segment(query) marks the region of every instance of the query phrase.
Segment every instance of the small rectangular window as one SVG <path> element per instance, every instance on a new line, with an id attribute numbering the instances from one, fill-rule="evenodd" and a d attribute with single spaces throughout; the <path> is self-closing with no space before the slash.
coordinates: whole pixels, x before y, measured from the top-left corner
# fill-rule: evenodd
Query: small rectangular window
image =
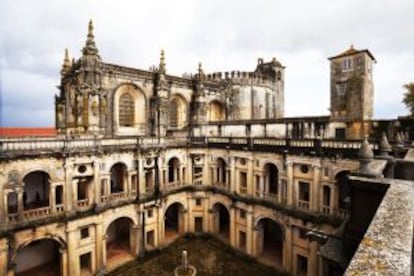
<path id="1" fill-rule="evenodd" d="M 147 212 L 147 216 L 148 218 L 152 218 L 153 216 L 153 209 L 148 209 Z"/>
<path id="2" fill-rule="evenodd" d="M 89 237 L 89 227 L 83 227 L 85 228 L 81 228 L 80 231 L 81 239 L 84 239 Z"/>
<path id="3" fill-rule="evenodd" d="M 150 230 L 152 231 L 148 231 L 147 234 L 147 238 L 146 243 L 151 246 L 154 246 L 155 245 L 154 238 L 154 230 Z"/>
<path id="4" fill-rule="evenodd" d="M 245 219 L 246 217 L 246 211 L 241 209 L 240 210 L 240 217 L 241 219 Z"/>
<path id="5" fill-rule="evenodd" d="M 201 198 L 197 198 L 196 201 L 196 206 L 201 206 L 202 204 L 202 199 Z"/>
<path id="6" fill-rule="evenodd" d="M 308 258 L 301 255 L 297 255 L 297 275 L 307 275 L 308 269 Z"/>

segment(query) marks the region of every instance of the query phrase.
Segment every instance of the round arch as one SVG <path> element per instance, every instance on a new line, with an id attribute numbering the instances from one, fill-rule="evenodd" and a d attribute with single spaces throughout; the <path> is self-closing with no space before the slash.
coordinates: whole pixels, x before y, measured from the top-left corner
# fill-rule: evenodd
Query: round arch
<path id="1" fill-rule="evenodd" d="M 272 265 L 282 267 L 283 265 L 283 251 L 285 234 L 283 225 L 276 220 L 268 216 L 264 216 L 257 219 L 255 224 L 256 244 L 256 252 L 258 257 L 263 260 Z"/>
<path id="2" fill-rule="evenodd" d="M 225 105 L 218 100 L 213 100 L 209 102 L 208 107 L 208 120 L 213 122 L 216 121 L 221 121 L 225 120 L 226 116 L 226 110 Z"/>
<path id="3" fill-rule="evenodd" d="M 113 99 L 113 111 L 114 125 L 118 128 L 137 128 L 141 125 L 146 123 L 146 98 L 144 92 L 136 84 L 125 83 L 120 85 L 114 90 Z"/>
<path id="4" fill-rule="evenodd" d="M 107 226 L 105 230 L 105 242 L 106 262 L 107 266 L 111 267 L 116 266 L 120 263 L 126 262 L 132 259 L 136 253 L 136 231 L 133 230 L 135 223 L 133 219 L 129 217 L 124 215 L 125 216 L 120 216 L 110 222 Z"/>
<path id="5" fill-rule="evenodd" d="M 110 171 L 110 191 L 111 193 L 115 193 L 122 192 L 126 190 L 126 186 L 128 175 L 128 167 L 122 162 L 116 162 L 111 166 Z"/>
<path id="6" fill-rule="evenodd" d="M 188 103 L 186 99 L 180 94 L 175 94 L 170 98 L 169 117 L 169 125 L 170 127 L 174 127 L 181 128 L 186 126 L 188 122 Z"/>
<path id="7" fill-rule="evenodd" d="M 213 233 L 217 234 L 220 238 L 226 241 L 229 241 L 230 235 L 230 211 L 229 207 L 224 204 L 220 202 L 216 201 L 212 206 L 213 216 Z"/>
<path id="8" fill-rule="evenodd" d="M 54 236 L 45 236 L 25 241 L 18 246 L 12 257 L 12 261 L 15 265 L 15 276 L 24 275 L 63 275 L 66 268 L 62 266 L 64 262 L 63 258 L 62 249 L 66 249 L 66 244 L 60 237 Z M 30 259 L 30 262 L 26 261 Z"/>
<path id="9" fill-rule="evenodd" d="M 51 180 L 50 174 L 42 170 L 33 170 L 25 175 L 22 179 L 23 187 L 23 204 L 24 210 L 36 209 L 42 207 L 49 206 L 50 184 L 50 178 Z"/>
<path id="10" fill-rule="evenodd" d="M 164 241 L 169 242 L 173 240 L 185 232 L 185 214 L 184 216 L 185 209 L 184 205 L 178 201 L 174 201 L 168 205 L 165 209 L 164 214 Z"/>

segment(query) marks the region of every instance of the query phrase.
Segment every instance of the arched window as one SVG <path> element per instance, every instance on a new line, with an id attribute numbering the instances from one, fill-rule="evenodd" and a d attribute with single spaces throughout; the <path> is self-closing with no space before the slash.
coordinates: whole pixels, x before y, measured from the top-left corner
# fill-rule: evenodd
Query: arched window
<path id="1" fill-rule="evenodd" d="M 174 99 L 171 101 L 170 110 L 169 108 L 170 126 L 173 127 L 178 127 L 179 125 L 179 119 L 180 105 L 178 101 L 178 99 Z"/>
<path id="2" fill-rule="evenodd" d="M 225 120 L 225 109 L 224 105 L 217 101 L 213 101 L 209 103 L 209 121 L 220 121 Z"/>
<path id="3" fill-rule="evenodd" d="M 119 102 L 119 125 L 121 126 L 128 127 L 132 127 L 134 124 L 134 115 L 135 111 L 133 98 L 132 97 L 129 93 L 125 93 L 120 97 Z"/>

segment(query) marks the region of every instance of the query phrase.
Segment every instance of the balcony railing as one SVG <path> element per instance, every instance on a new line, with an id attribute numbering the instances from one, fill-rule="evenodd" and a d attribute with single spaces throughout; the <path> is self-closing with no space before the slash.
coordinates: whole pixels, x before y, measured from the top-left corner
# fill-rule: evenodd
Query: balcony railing
<path id="1" fill-rule="evenodd" d="M 18 222 L 19 218 L 19 217 L 18 213 L 12 213 L 10 214 L 9 212 L 8 217 L 8 221 L 11 223 Z"/>
<path id="2" fill-rule="evenodd" d="M 112 201 L 117 201 L 122 200 L 127 198 L 127 193 L 123 191 L 121 192 L 111 193 L 109 196 L 109 200 Z"/>
<path id="3" fill-rule="evenodd" d="M 89 206 L 89 200 L 88 198 L 86 199 L 82 199 L 77 201 L 77 206 L 80 208 L 85 208 Z"/>
<path id="4" fill-rule="evenodd" d="M 298 200 L 298 206 L 299 208 L 308 210 L 309 208 L 309 201 L 302 200 Z"/>
<path id="5" fill-rule="evenodd" d="M 299 149 L 306 149 L 314 152 L 318 152 L 323 149 L 327 149 L 339 151 L 350 150 L 355 153 L 360 147 L 362 141 L 358 140 L 314 139 L 305 138 L 297 139 L 274 137 L 221 137 L 174 137 L 168 138 L 146 137 L 133 137 L 105 138 L 101 139 L 97 138 L 87 138 L 67 139 L 59 137 L 55 138 L 0 138 L 0 152 L 27 152 L 40 151 L 47 152 L 84 150 L 119 147 L 126 148 L 139 148 L 194 145 L 192 146 L 203 146 L 233 148 L 237 149 L 258 147 L 267 149 L 271 151 L 279 150 L 288 148 Z M 374 150 L 378 148 L 378 142 L 370 142 Z"/>
<path id="6" fill-rule="evenodd" d="M 45 207 L 39 208 L 23 211 L 23 219 L 25 219 L 30 220 L 30 219 L 42 217 L 50 215 L 51 211 L 50 205 Z"/>
<path id="7" fill-rule="evenodd" d="M 329 206 L 322 206 L 321 209 L 323 214 L 330 214 L 331 210 Z"/>

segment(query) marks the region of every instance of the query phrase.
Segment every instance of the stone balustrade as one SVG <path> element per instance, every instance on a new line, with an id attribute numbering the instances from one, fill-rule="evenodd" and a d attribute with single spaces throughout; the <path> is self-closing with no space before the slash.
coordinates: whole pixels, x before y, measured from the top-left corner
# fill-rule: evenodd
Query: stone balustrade
<path id="1" fill-rule="evenodd" d="M 309 201 L 299 200 L 297 201 L 298 205 L 299 208 L 308 210 L 309 208 Z"/>

